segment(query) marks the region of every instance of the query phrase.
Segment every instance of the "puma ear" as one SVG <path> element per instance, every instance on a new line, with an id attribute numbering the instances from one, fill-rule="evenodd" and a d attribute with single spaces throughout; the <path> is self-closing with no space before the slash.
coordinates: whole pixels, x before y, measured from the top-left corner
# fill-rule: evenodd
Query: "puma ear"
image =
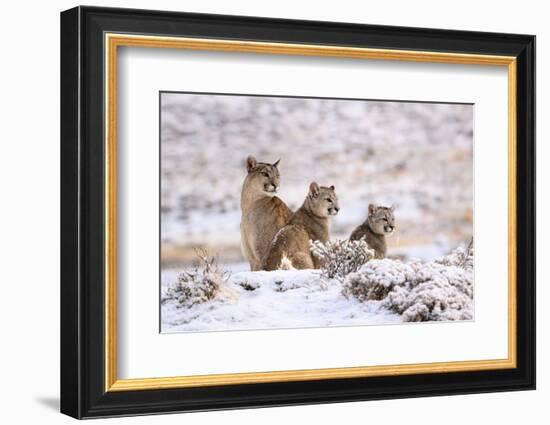
<path id="1" fill-rule="evenodd" d="M 251 155 L 249 155 L 246 159 L 246 163 L 247 171 L 249 172 L 257 165 L 257 161 L 255 157 Z"/>
<path id="2" fill-rule="evenodd" d="M 312 182 L 310 185 L 309 190 L 310 194 L 314 197 L 317 197 L 319 194 L 320 189 L 318 184 L 316 182 Z"/>
<path id="3" fill-rule="evenodd" d="M 280 163 L 280 159 L 279 159 L 272 165 L 277 168 L 279 163 Z"/>
<path id="4" fill-rule="evenodd" d="M 376 210 L 377 210 L 377 206 L 373 204 L 369 204 L 368 209 L 368 215 L 370 216 L 374 214 L 375 214 Z"/>
<path id="5" fill-rule="evenodd" d="M 333 184 L 332 186 L 331 184 L 330 189 L 334 191 L 335 190 L 335 186 Z"/>

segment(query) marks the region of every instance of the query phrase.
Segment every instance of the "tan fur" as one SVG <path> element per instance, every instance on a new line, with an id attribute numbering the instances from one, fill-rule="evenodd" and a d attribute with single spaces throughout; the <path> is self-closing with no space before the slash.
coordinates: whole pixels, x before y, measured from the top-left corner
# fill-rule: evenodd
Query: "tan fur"
<path id="1" fill-rule="evenodd" d="M 386 235 L 393 233 L 395 228 L 394 207 L 383 207 L 370 204 L 368 208 L 368 217 L 363 224 L 354 229 L 350 236 L 349 240 L 358 240 L 363 238 L 369 247 L 375 251 L 375 258 L 381 259 L 386 257 L 387 250 L 386 239 Z"/>
<path id="2" fill-rule="evenodd" d="M 275 195 L 279 187 L 280 178 L 278 168 L 279 160 L 275 164 L 259 163 L 254 157 L 249 156 L 246 161 L 248 173 L 244 181 L 241 194 L 241 210 L 242 214 L 240 227 L 241 233 L 241 247 L 243 254 L 248 261 L 252 271 L 262 270 L 262 264 L 267 254 L 274 236 L 290 219 L 292 212 L 282 200 Z"/>
<path id="3" fill-rule="evenodd" d="M 333 186 L 329 187 L 319 187 L 316 183 L 312 183 L 307 197 L 303 204 L 293 215 L 288 224 L 281 229 L 275 237 L 270 251 L 266 258 L 264 266 L 265 270 L 275 270 L 283 267 L 288 268 L 288 262 L 294 269 L 305 269 L 320 268 L 321 264 L 318 259 L 311 254 L 310 247 L 310 241 L 320 241 L 324 243 L 329 240 L 329 224 L 330 216 L 336 215 L 339 209 L 338 202 Z"/>

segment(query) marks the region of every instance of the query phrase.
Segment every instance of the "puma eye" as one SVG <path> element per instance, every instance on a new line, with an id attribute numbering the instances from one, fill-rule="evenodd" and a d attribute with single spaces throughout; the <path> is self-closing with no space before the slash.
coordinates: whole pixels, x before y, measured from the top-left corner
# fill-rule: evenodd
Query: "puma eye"
<path id="1" fill-rule="evenodd" d="M 262 172 L 262 175 L 266 177 L 269 177 L 268 173 L 264 172 Z"/>
<path id="2" fill-rule="evenodd" d="M 326 201 L 330 203 L 334 202 L 329 198 L 326 198 Z"/>

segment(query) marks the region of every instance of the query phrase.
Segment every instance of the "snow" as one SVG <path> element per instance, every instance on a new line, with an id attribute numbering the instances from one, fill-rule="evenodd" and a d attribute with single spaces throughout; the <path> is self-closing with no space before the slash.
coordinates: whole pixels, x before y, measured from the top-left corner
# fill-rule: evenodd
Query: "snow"
<path id="1" fill-rule="evenodd" d="M 473 248 L 459 248 L 449 255 L 436 261 L 428 262 L 414 261 L 406 262 L 388 259 L 367 261 L 358 271 L 350 273 L 344 279 L 323 277 L 323 270 L 286 270 L 233 273 L 225 282 L 218 296 L 205 302 L 189 302 L 167 297 L 178 275 L 176 270 L 165 270 L 162 274 L 162 290 L 163 298 L 161 320 L 161 328 L 164 333 L 183 332 L 318 327 L 395 324 L 410 321 L 438 321 L 471 320 L 473 316 Z"/>
<path id="2" fill-rule="evenodd" d="M 180 306 L 175 300 L 162 304 L 162 333 L 197 331 L 211 331 L 292 328 L 320 327 L 385 324 L 398 323 L 402 321 L 400 316 L 386 309 L 380 307 L 381 303 L 377 301 L 366 303 L 348 299 L 342 295 L 342 284 L 335 280 L 326 283 L 321 279 L 319 270 L 281 270 L 269 272 L 240 272 L 231 276 L 227 285 L 236 294 L 234 299 L 216 300 L 189 308 Z M 175 272 L 163 272 L 163 291 L 171 283 Z M 250 283 L 258 287 L 252 291 L 243 288 Z"/>

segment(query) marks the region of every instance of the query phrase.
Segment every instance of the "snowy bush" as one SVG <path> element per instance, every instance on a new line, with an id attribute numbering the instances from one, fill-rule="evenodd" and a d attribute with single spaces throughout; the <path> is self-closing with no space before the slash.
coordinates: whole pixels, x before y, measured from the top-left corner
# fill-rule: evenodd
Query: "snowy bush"
<path id="1" fill-rule="evenodd" d="M 472 244 L 466 249 L 458 248 L 446 257 L 430 263 L 412 262 L 405 263 L 397 260 L 372 260 L 367 263 L 358 271 L 347 276 L 343 286 L 343 294 L 348 297 L 353 297 L 362 302 L 370 300 L 382 300 L 385 307 L 401 315 L 404 321 L 470 320 L 473 316 L 473 248 Z"/>
<path id="2" fill-rule="evenodd" d="M 473 270 L 474 264 L 474 256 L 473 237 L 469 243 L 468 247 L 464 248 L 460 246 L 448 255 L 442 258 L 435 261 L 437 263 L 450 266 L 457 266 L 465 269 L 466 270 Z"/>
<path id="3" fill-rule="evenodd" d="M 402 315 L 404 321 L 458 320 L 469 320 L 473 318 L 472 303 L 473 296 L 472 283 L 473 274 L 458 266 L 446 266 L 435 263 L 429 263 L 417 271 L 416 279 L 405 286 L 397 286 L 389 293 L 384 301 L 388 308 Z"/>
<path id="4" fill-rule="evenodd" d="M 239 279 L 237 276 L 233 283 L 241 287 L 247 291 L 253 291 L 259 288 L 261 283 L 257 280 L 249 279 L 250 278 Z"/>
<path id="5" fill-rule="evenodd" d="M 409 281 L 413 280 L 415 276 L 415 270 L 412 264 L 403 263 L 399 260 L 381 259 L 373 259 L 367 263 L 356 272 L 348 275 L 344 282 L 343 290 L 343 294 L 348 297 L 353 297 L 362 302 L 373 300 L 383 300 L 394 287 L 399 286 L 404 286 Z"/>
<path id="6" fill-rule="evenodd" d="M 361 266 L 374 257 L 374 251 L 370 249 L 364 239 L 352 241 L 346 240 L 327 241 L 324 245 L 321 241 L 310 242 L 310 249 L 313 255 L 322 261 L 322 276 L 331 279 L 342 279 L 350 273 L 357 271 Z"/>
<path id="7" fill-rule="evenodd" d="M 205 251 L 201 250 L 195 250 L 200 262 L 200 266 L 196 267 L 192 270 L 180 272 L 177 282 L 167 288 L 162 298 L 162 304 L 171 300 L 177 301 L 180 306 L 189 307 L 212 300 L 215 298 L 226 299 L 232 297 L 233 292 L 227 285 L 229 274 L 219 267 L 214 257 L 209 257 Z"/>

